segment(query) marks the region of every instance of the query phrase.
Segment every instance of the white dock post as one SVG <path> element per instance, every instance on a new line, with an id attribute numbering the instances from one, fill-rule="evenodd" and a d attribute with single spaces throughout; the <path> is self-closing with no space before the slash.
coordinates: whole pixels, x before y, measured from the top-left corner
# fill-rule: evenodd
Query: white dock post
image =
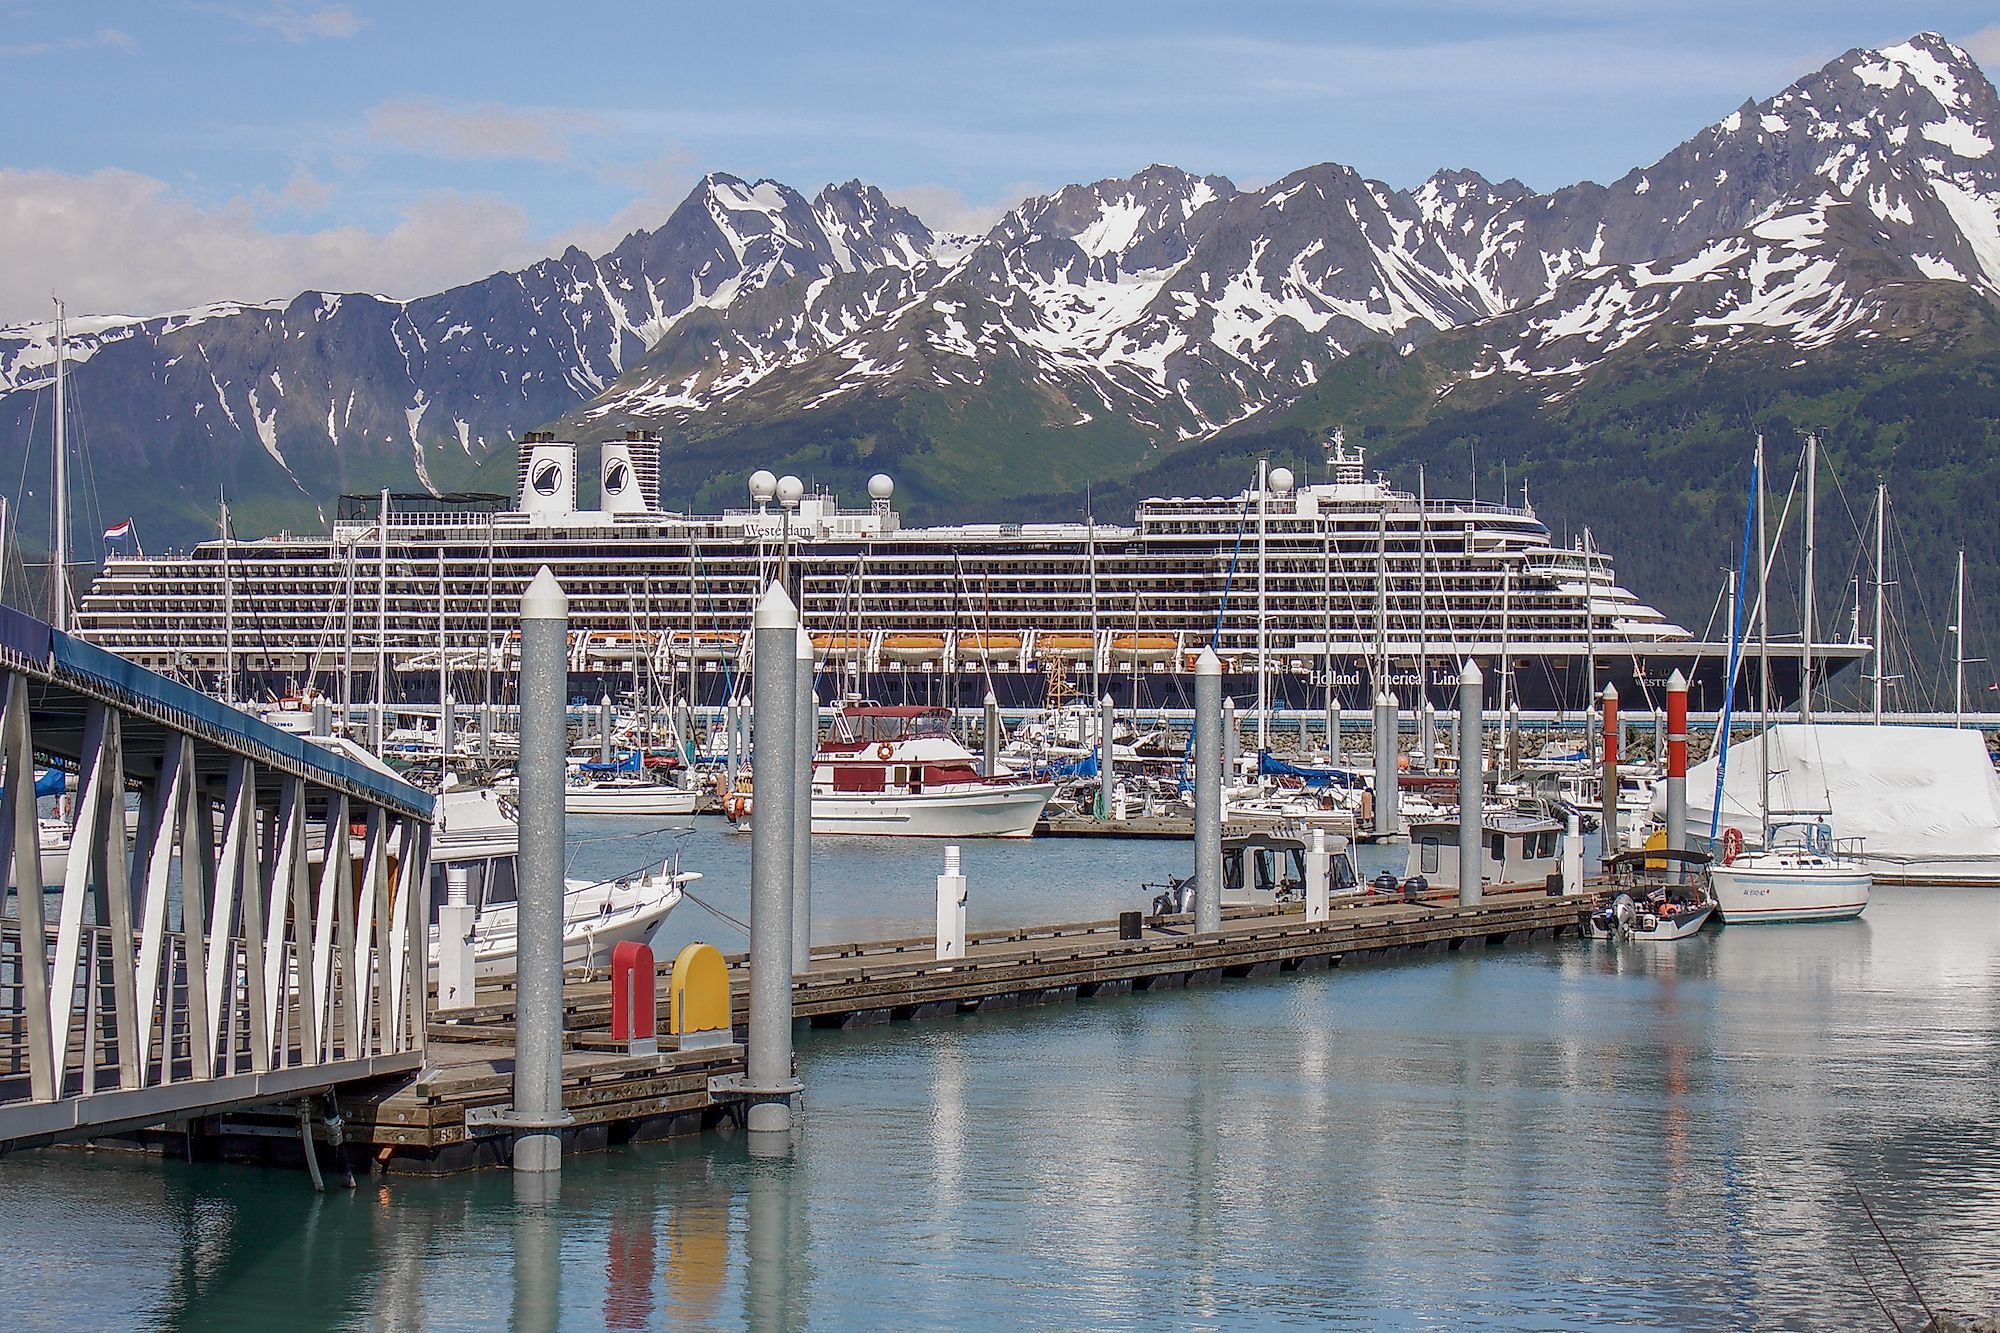
<path id="1" fill-rule="evenodd" d="M 1382 690 L 1377 694 L 1374 706 L 1373 738 L 1374 750 L 1374 809 L 1373 832 L 1378 839 L 1392 838 L 1401 832 L 1397 764 L 1399 705 L 1394 695 Z"/>
<path id="2" fill-rule="evenodd" d="M 1324 922 L 1330 919 L 1329 856 L 1324 829 L 1316 827 L 1310 831 L 1310 840 L 1305 858 L 1305 919 L 1310 922 Z"/>
<path id="3" fill-rule="evenodd" d="M 601 764 L 609 765 L 613 762 L 612 735 L 615 724 L 615 709 L 609 695 L 601 695 L 597 712 L 598 748 L 598 757 Z"/>
<path id="4" fill-rule="evenodd" d="M 724 702 L 721 720 L 725 750 L 726 774 L 729 790 L 735 790 L 739 776 L 739 745 L 738 704 L 733 695 Z"/>
<path id="5" fill-rule="evenodd" d="M 1194 922 L 1197 933 L 1214 933 L 1220 931 L 1221 837 L 1223 795 L 1221 762 L 1224 744 L 1225 717 L 1234 722 L 1221 698 L 1221 662 L 1210 646 L 1201 652 L 1195 667 L 1194 774 Z"/>
<path id="6" fill-rule="evenodd" d="M 1565 896 L 1573 896 L 1583 892 L 1584 876 L 1583 869 L 1584 859 L 1580 816 L 1572 811 L 1566 817 L 1566 828 L 1563 837 L 1561 875 L 1562 889 Z"/>
<path id="7" fill-rule="evenodd" d="M 793 974 L 802 974 L 810 970 L 811 871 L 812 840 L 811 790 L 818 735 L 818 702 L 815 690 L 814 656 L 810 635 L 801 624 L 796 633 L 797 702 L 794 720 L 799 773 L 794 809 L 791 951 Z"/>
<path id="8" fill-rule="evenodd" d="M 1109 820 L 1114 817 L 1113 804 L 1115 782 L 1112 738 L 1115 724 L 1115 706 L 1108 692 L 1101 698 L 1098 737 L 1099 780 L 1098 815 L 1099 820 Z"/>
<path id="9" fill-rule="evenodd" d="M 984 775 L 990 778 L 998 774 L 1001 743 L 999 705 L 995 693 L 989 688 L 983 701 L 984 717 Z"/>
<path id="10" fill-rule="evenodd" d="M 961 959 L 965 956 L 967 920 L 967 880 L 961 870 L 960 847 L 949 844 L 944 850 L 944 870 L 937 880 L 936 925 L 936 958 L 941 959 Z"/>
<path id="11" fill-rule="evenodd" d="M 448 764 L 455 745 L 456 720 L 455 715 L 455 698 L 448 693 L 442 697 L 440 705 L 439 740 L 442 762 Z"/>
<path id="12" fill-rule="evenodd" d="M 561 1125 L 567 1121 L 562 1105 L 562 917 L 565 851 L 564 789 L 567 681 L 567 596 L 551 571 L 544 565 L 523 594 L 521 605 L 517 1001 L 513 1115 L 514 1130 L 513 1169 L 517 1172 L 553 1172 L 561 1169 Z"/>
<path id="13" fill-rule="evenodd" d="M 1483 897 L 1484 827 L 1483 678 L 1476 664 L 1468 657 L 1461 672 L 1458 716 L 1461 747 L 1459 758 L 1459 905 L 1472 906 L 1479 904 Z"/>
<path id="14" fill-rule="evenodd" d="M 756 609 L 753 699 L 756 732 L 753 771 L 751 872 L 751 984 L 748 1049 L 743 1090 L 751 1099 L 746 1122 L 760 1155 L 784 1152 L 791 1123 L 790 1096 L 798 1090 L 792 1071 L 792 886 L 797 766 L 794 762 L 797 610 L 782 585 L 773 581 Z"/>
<path id="15" fill-rule="evenodd" d="M 438 1010 L 447 1012 L 471 1007 L 476 1004 L 477 980 L 472 940 L 477 908 L 469 902 L 469 866 L 452 865 L 447 871 L 447 901 L 439 911 L 438 934 Z"/>
<path id="16" fill-rule="evenodd" d="M 1226 782 L 1232 785 L 1240 782 L 1241 758 L 1241 737 L 1236 707 L 1233 698 L 1224 698 L 1221 704 L 1221 720 L 1222 746 L 1220 768 L 1227 774 Z M 1218 657 L 1218 688 L 1220 662 Z"/>

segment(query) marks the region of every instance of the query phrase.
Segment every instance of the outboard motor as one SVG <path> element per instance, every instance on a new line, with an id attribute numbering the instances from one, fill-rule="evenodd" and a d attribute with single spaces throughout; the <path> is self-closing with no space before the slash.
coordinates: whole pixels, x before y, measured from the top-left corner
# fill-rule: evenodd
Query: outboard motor
<path id="1" fill-rule="evenodd" d="M 1404 896 L 1413 896 L 1429 890 L 1429 882 L 1425 876 L 1418 874 L 1409 877 L 1402 882 L 1401 889 Z"/>
<path id="2" fill-rule="evenodd" d="M 1399 879 L 1392 871 L 1385 869 L 1370 881 L 1371 891 L 1382 894 L 1392 894 L 1397 892 L 1399 887 Z"/>

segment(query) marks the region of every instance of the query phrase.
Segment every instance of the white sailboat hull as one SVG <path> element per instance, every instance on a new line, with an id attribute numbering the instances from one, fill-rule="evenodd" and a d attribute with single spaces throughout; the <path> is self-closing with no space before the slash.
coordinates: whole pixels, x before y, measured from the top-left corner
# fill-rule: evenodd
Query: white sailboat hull
<path id="1" fill-rule="evenodd" d="M 563 967 L 606 967 L 615 944 L 628 941 L 645 942 L 683 897 L 683 882 L 700 876 L 690 874 L 677 877 L 649 877 L 629 884 L 611 883 L 592 885 L 573 880 L 566 885 L 563 926 Z M 514 975 L 518 945 L 517 906 L 511 903 L 481 910 L 473 931 L 473 951 L 476 973 L 481 978 Z M 435 968 L 438 955 L 438 928 L 434 924 L 429 931 L 429 960 Z"/>
<path id="2" fill-rule="evenodd" d="M 813 833 L 924 837 L 1029 837 L 1054 789 L 1054 784 L 1021 784 L 902 794 L 894 793 L 839 793 L 815 789 L 811 800 Z"/>
<path id="3" fill-rule="evenodd" d="M 565 813 L 575 815 L 691 815 L 696 812 L 700 799 L 700 792 L 661 785 L 657 786 L 594 787 L 586 786 L 565 788 Z"/>
<path id="4" fill-rule="evenodd" d="M 1802 864 L 1792 857 L 1774 858 L 1783 864 L 1763 864 L 1754 852 L 1729 865 L 1717 865 L 1711 868 L 1712 887 L 1723 921 L 1732 924 L 1849 920 L 1860 916 L 1867 906 L 1873 877 L 1864 867 L 1822 859 L 1820 864 Z"/>

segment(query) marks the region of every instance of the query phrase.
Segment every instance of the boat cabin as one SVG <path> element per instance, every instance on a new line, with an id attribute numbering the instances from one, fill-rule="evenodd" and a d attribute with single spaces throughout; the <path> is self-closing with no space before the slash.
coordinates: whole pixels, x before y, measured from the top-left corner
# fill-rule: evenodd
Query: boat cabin
<path id="1" fill-rule="evenodd" d="M 825 748 L 853 748 L 927 738 L 952 739 L 950 709 L 913 705 L 902 706 L 850 705 L 839 710 L 834 717 L 832 733 Z"/>
<path id="2" fill-rule="evenodd" d="M 1486 888 L 1540 887 L 1560 874 L 1563 826 L 1554 820 L 1538 815 L 1499 812 L 1486 815 L 1482 832 L 1483 853 L 1482 880 Z M 1455 889 L 1459 884 L 1459 822 L 1455 819 L 1420 821 L 1412 824 L 1405 877 L 1421 876 L 1433 888 Z"/>
<path id="3" fill-rule="evenodd" d="M 1224 838 L 1222 849 L 1222 876 L 1220 898 L 1221 906 L 1265 905 L 1303 901 L 1306 881 L 1306 842 L 1296 836 L 1267 832 L 1254 832 Z M 1329 892 L 1334 895 L 1354 892 L 1360 888 L 1347 837 L 1327 836 Z M 1155 916 L 1192 910 L 1192 875 L 1161 886 L 1164 890 L 1152 901 Z"/>
<path id="4" fill-rule="evenodd" d="M 812 784 L 819 793 L 862 795 L 884 793 L 919 796 L 929 789 L 985 783 L 974 756 L 955 739 L 951 730 L 952 715 L 949 709 L 924 706 L 849 706 L 836 712 L 831 735 L 819 745 Z"/>

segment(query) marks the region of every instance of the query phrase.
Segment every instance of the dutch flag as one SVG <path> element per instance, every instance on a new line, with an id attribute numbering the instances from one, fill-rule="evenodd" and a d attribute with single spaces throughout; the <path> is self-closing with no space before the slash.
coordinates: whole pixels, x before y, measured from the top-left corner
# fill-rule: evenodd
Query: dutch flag
<path id="1" fill-rule="evenodd" d="M 105 529 L 103 535 L 104 540 L 122 540 L 131 536 L 133 529 L 133 521 L 129 518 L 119 524 Z"/>

